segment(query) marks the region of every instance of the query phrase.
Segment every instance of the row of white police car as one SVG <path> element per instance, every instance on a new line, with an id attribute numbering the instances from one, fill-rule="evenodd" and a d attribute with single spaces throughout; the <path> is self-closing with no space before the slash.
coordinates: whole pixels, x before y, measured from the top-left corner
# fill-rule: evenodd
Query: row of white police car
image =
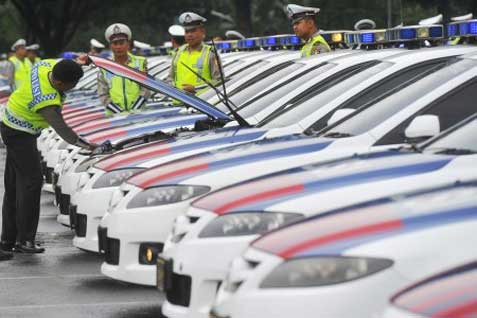
<path id="1" fill-rule="evenodd" d="M 115 279 L 143 285 L 155 285 L 167 295 L 161 311 L 168 317 L 459 317 L 470 317 L 477 313 L 477 256 L 474 243 L 477 238 L 477 78 L 477 21 L 466 15 L 445 27 L 435 19 L 427 19 L 418 25 L 375 30 L 322 32 L 334 48 L 333 52 L 302 59 L 296 50 L 301 41 L 289 35 L 217 43 L 225 75 L 223 86 L 201 90 L 197 96 L 186 94 L 165 83 L 170 57 L 150 57 L 148 76 L 98 57 L 90 57 L 92 63 L 76 91 L 70 94 L 64 113 L 67 123 L 91 142 L 111 141 L 111 153 L 94 156 L 62 141 L 53 131 L 45 131 L 38 140 L 45 174 L 45 190 L 54 191 L 59 210 L 58 221 L 75 229 L 74 246 L 105 255 L 101 273 Z M 145 109 L 107 119 L 94 91 L 98 67 L 137 82 L 155 93 Z"/>

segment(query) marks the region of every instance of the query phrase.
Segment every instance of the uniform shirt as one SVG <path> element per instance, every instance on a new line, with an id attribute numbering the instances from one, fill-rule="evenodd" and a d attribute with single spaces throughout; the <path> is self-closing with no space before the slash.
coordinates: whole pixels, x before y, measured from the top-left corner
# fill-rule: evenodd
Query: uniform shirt
<path id="1" fill-rule="evenodd" d="M 14 77 L 15 89 L 17 89 L 20 87 L 22 83 L 28 79 L 29 70 L 31 69 L 26 57 L 25 57 L 23 61 L 19 59 L 14 55 L 9 58 L 9 61 L 13 63 L 14 67 Z"/>
<path id="2" fill-rule="evenodd" d="M 4 124 L 11 128 L 29 133 L 35 135 L 39 134 L 43 128 L 49 127 L 48 123 L 43 116 L 37 112 L 41 109 L 50 106 L 55 106 L 62 107 L 63 101 L 63 95 L 56 89 L 52 85 L 50 81 L 49 76 L 54 66 L 57 62 L 53 59 L 49 60 L 44 60 L 34 65 L 30 72 L 26 74 L 28 79 L 17 90 L 12 93 L 4 110 L 2 119 Z"/>
<path id="3" fill-rule="evenodd" d="M 332 50 L 324 39 L 319 33 L 320 32 L 316 32 L 316 33 L 312 35 L 312 37 L 307 40 L 302 48 L 301 53 L 301 57 L 306 57 L 322 53 L 330 52 Z"/>
<path id="4" fill-rule="evenodd" d="M 119 106 L 124 111 L 130 111 L 130 108 L 140 95 L 146 99 L 150 96 L 150 91 L 134 82 L 112 74 L 106 71 L 100 71 L 98 74 L 98 89 L 97 87 L 98 94 L 103 104 L 107 105 L 112 102 Z M 134 68 L 139 71 L 147 73 L 147 60 L 142 57 L 138 57 L 128 53 L 127 65 Z M 134 96 L 128 95 L 127 91 L 131 91 L 136 92 Z M 111 90 L 115 90 L 120 93 L 115 95 Z"/>
<path id="5" fill-rule="evenodd" d="M 167 80 L 168 83 L 175 86 L 180 89 L 182 89 L 182 84 L 187 84 L 197 86 L 204 84 L 205 83 L 189 70 L 180 63 L 183 62 L 194 70 L 197 70 L 197 62 L 200 58 L 204 49 L 210 50 L 207 55 L 207 61 L 203 62 L 208 64 L 203 66 L 204 70 L 209 70 L 206 72 L 202 72 L 202 76 L 206 79 L 214 83 L 220 81 L 220 73 L 217 58 L 210 46 L 203 44 L 201 45 L 200 50 L 191 51 L 188 44 L 185 44 L 176 50 L 172 60 L 172 65 Z"/>

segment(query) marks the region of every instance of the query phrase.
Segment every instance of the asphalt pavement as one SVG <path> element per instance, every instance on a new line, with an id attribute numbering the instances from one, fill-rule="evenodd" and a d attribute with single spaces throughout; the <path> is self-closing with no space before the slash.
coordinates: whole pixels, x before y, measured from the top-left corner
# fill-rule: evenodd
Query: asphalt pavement
<path id="1" fill-rule="evenodd" d="M 40 224 L 38 231 L 37 240 L 46 250 L 45 254 L 34 255 L 16 254 L 13 260 L 0 262 L 0 318 L 29 317 L 41 318 L 46 317 L 51 318 L 62 317 L 75 318 L 94 317 L 137 318 L 160 317 L 160 305 L 165 297 L 154 288 L 135 285 L 116 281 L 103 276 L 100 271 L 101 257 L 96 254 L 79 250 L 72 245 L 73 234 L 71 230 L 57 223 L 56 218 L 58 210 L 53 204 L 53 195 L 45 192 L 42 195 Z M 5 161 L 5 149 L 0 149 L 0 204 L 3 199 L 3 173 Z"/>

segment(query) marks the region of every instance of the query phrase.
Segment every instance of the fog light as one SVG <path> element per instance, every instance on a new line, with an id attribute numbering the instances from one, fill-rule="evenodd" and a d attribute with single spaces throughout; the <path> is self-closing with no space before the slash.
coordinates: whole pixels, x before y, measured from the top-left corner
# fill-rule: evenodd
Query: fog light
<path id="1" fill-rule="evenodd" d="M 343 40 L 343 35 L 340 33 L 333 33 L 332 36 L 332 42 L 338 43 L 336 42 L 342 42 Z"/>
<path id="2" fill-rule="evenodd" d="M 140 243 L 139 254 L 139 263 L 143 265 L 154 265 L 156 264 L 157 256 L 162 252 L 163 248 L 163 244 L 161 243 L 142 243 L 141 245 Z"/>

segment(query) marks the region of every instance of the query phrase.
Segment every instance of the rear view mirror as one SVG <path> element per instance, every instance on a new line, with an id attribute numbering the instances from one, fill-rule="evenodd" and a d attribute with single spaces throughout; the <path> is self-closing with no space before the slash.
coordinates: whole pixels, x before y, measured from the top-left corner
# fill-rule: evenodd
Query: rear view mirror
<path id="1" fill-rule="evenodd" d="M 333 124 L 337 122 L 343 118 L 349 115 L 355 111 L 355 109 L 347 108 L 336 110 L 330 118 L 327 123 L 328 126 Z"/>
<path id="2" fill-rule="evenodd" d="M 434 115 L 422 115 L 414 118 L 409 125 L 405 130 L 405 136 L 408 142 L 414 143 L 419 142 L 434 136 L 440 133 L 440 124 L 438 116 Z"/>

